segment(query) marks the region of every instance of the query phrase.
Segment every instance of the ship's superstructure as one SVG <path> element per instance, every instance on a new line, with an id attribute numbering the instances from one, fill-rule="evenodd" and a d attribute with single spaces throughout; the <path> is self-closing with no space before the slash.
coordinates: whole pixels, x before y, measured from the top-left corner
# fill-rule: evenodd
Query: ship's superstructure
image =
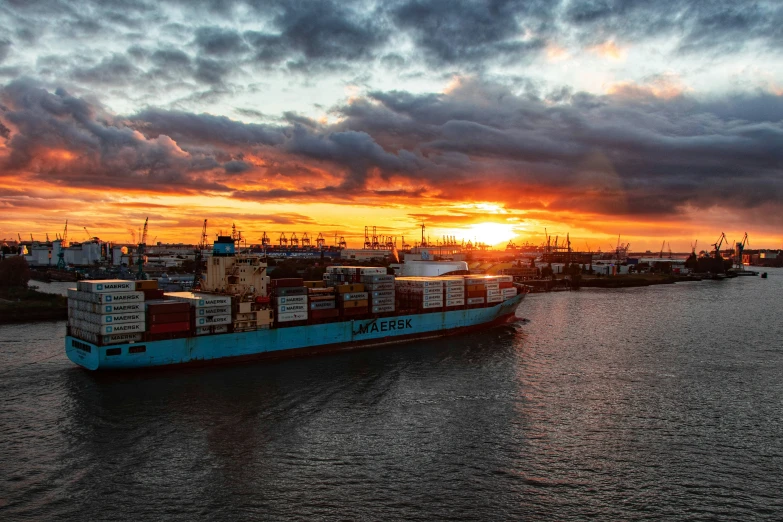
<path id="1" fill-rule="evenodd" d="M 510 276 L 453 275 L 441 277 L 395 277 L 382 267 L 331 266 L 321 281 L 305 281 L 300 278 L 270 279 L 264 259 L 257 255 L 237 254 L 232 237 L 219 237 L 207 262 L 200 293 L 159 291 L 156 280 L 127 281 L 123 280 L 82 281 L 68 293 L 69 320 L 65 351 L 73 362 L 90 369 L 136 368 L 307 353 L 384 344 L 412 339 L 440 336 L 478 329 L 512 320 L 523 295 Z"/>

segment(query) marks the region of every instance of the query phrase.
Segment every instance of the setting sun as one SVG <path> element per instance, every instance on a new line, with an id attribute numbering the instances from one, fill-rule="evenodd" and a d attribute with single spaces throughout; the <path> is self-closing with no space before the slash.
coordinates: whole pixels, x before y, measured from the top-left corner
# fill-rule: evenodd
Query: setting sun
<path id="1" fill-rule="evenodd" d="M 489 222 L 472 224 L 468 229 L 468 239 L 480 243 L 484 243 L 490 245 L 496 245 L 507 242 L 515 237 L 514 226 L 509 224 L 504 224 Z"/>

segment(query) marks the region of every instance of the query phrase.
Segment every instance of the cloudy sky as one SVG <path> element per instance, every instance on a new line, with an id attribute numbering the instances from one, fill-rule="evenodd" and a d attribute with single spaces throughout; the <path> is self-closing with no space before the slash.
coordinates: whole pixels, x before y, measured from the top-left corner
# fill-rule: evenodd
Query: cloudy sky
<path id="1" fill-rule="evenodd" d="M 432 239 L 447 235 L 488 242 L 542 242 L 544 230 L 605 250 L 621 235 L 635 247 L 657 250 L 664 239 L 676 250 L 688 250 L 695 239 L 706 248 L 722 231 L 735 240 L 748 230 L 752 246 L 781 247 L 783 233 L 783 3 L 777 1 L 671 0 L 421 1 L 271 1 L 6 0 L 0 3 L 0 238 L 55 236 L 68 218 L 71 239 L 93 236 L 126 242 L 149 215 L 151 239 L 196 242 L 205 217 L 213 233 L 236 224 L 252 242 L 266 233 L 342 235 L 358 247 L 365 225 L 377 226 L 379 233 L 416 239 L 418 223 L 426 223 Z"/>

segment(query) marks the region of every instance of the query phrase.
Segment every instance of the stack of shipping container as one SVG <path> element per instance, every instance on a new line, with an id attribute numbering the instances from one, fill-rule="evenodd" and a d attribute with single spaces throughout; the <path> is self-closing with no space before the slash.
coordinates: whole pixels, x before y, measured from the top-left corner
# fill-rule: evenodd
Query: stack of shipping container
<path id="1" fill-rule="evenodd" d="M 361 280 L 365 287 L 368 298 L 369 311 L 373 314 L 387 314 L 395 311 L 395 278 L 393 275 L 379 274 L 362 274 Z"/>
<path id="2" fill-rule="evenodd" d="M 231 296 L 185 292 L 166 293 L 165 297 L 178 302 L 187 303 L 189 312 L 191 316 L 191 323 L 195 335 L 205 335 L 229 332 L 232 325 L 232 317 Z"/>
<path id="3" fill-rule="evenodd" d="M 309 316 L 308 311 L 308 289 L 301 278 L 282 278 L 271 280 L 271 292 L 272 302 L 275 312 L 274 321 L 282 326 L 290 326 L 306 324 Z"/>
<path id="4" fill-rule="evenodd" d="M 444 306 L 444 280 L 440 278 L 418 277 L 399 277 L 395 279 L 396 296 L 399 303 L 398 310 L 403 310 L 412 312 L 423 313 L 441 311 Z"/>
<path id="5" fill-rule="evenodd" d="M 70 335 L 95 344 L 106 345 L 132 342 L 141 340 L 146 328 L 144 304 L 144 292 L 136 290 L 136 282 L 121 280 L 102 280 L 98 281 L 79 281 L 76 289 L 68 289 L 68 320 Z"/>

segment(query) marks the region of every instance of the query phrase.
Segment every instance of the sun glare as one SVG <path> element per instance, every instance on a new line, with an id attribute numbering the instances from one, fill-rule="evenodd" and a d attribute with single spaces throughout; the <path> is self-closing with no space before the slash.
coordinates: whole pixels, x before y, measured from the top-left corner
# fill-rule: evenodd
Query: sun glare
<path id="1" fill-rule="evenodd" d="M 471 225 L 468 230 L 469 235 L 468 239 L 494 246 L 500 244 L 505 243 L 515 237 L 514 225 L 508 224 L 502 224 L 489 222 L 485 222 Z"/>

